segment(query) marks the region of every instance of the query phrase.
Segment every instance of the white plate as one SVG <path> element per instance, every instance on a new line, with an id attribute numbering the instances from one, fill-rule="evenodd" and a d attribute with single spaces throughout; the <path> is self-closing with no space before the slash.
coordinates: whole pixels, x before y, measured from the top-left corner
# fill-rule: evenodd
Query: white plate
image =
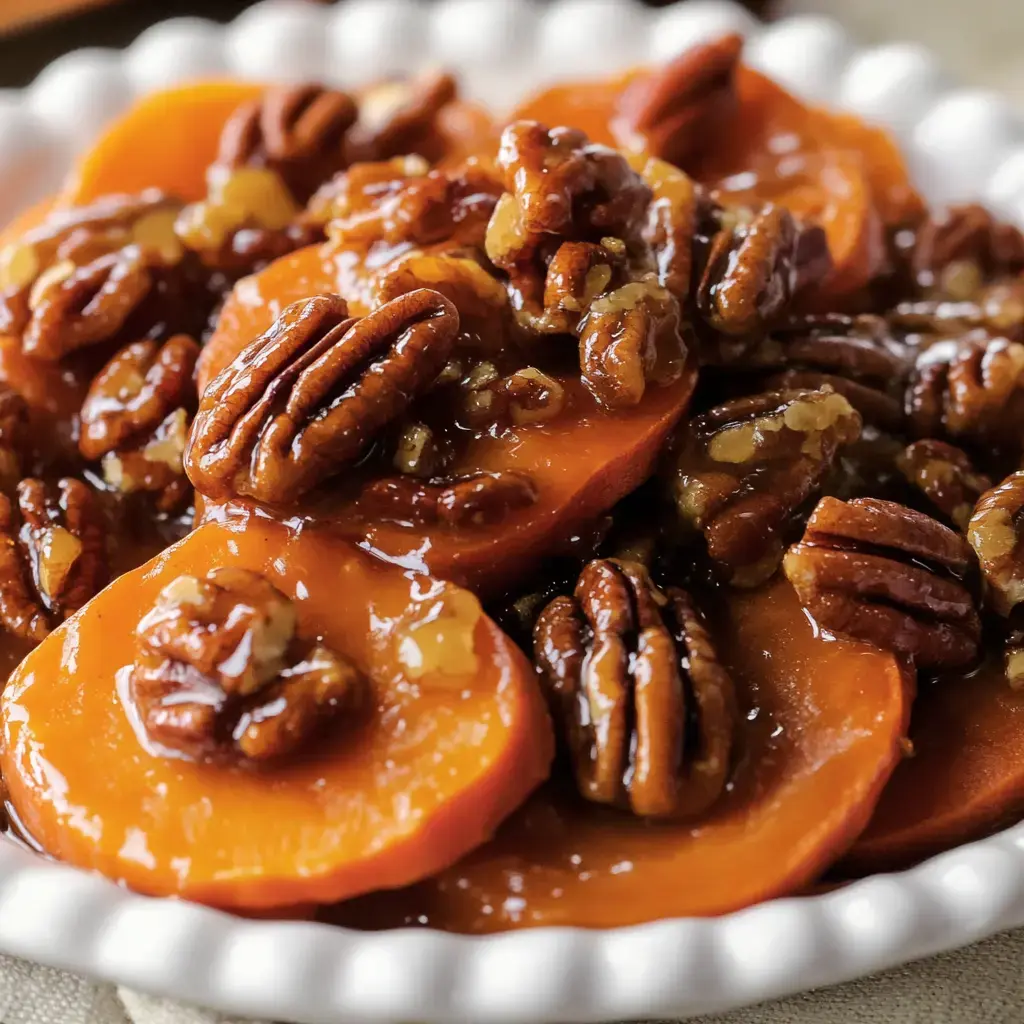
<path id="1" fill-rule="evenodd" d="M 778 900 L 712 920 L 675 920 L 610 931 L 533 930 L 484 938 L 462 938 L 424 930 L 361 934 L 319 924 L 250 922 L 197 906 L 136 896 L 96 876 L 47 862 L 0 840 L 0 951 L 230 1012 L 296 1022 L 511 1022 L 617 1020 L 708 1013 L 846 979 L 971 941 L 1024 922 L 1024 825 L 894 875 L 877 876 L 815 898 Z M 56 60 L 27 90 L 0 92 L 0 221 L 55 188 L 74 156 L 136 95 L 190 77 L 230 74 L 265 79 L 319 78 L 344 83 L 440 63 L 459 70 L 471 95 L 508 106 L 526 85 L 668 57 L 693 42 L 736 27 L 748 33 L 747 59 L 801 95 L 849 109 L 893 129 L 902 144 L 918 184 L 933 201 L 980 199 L 1024 226 L 1024 151 L 1020 125 L 999 98 L 974 90 L 951 90 L 927 53 L 909 44 L 859 51 L 831 21 L 800 17 L 764 29 L 729 1 L 692 0 L 658 12 L 621 0 L 562 0 L 540 9 L 516 0 L 449 0 L 422 6 L 412 0 L 351 0 L 331 8 L 274 0 L 251 9 L 227 28 L 197 19 L 170 20 L 149 30 L 124 52 L 83 50 Z"/>

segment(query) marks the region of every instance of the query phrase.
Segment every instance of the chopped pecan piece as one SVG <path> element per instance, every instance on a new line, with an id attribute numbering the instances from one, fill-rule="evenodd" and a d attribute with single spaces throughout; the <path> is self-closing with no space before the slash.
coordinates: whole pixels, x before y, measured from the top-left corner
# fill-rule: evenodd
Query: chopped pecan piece
<path id="1" fill-rule="evenodd" d="M 642 400 L 648 382 L 653 380 L 663 384 L 678 379 L 684 369 L 688 348 L 682 336 L 678 303 L 653 277 L 629 283 L 592 301 L 579 329 L 579 356 L 583 382 L 598 402 L 606 408 L 615 409 L 634 406 Z"/>
<path id="2" fill-rule="evenodd" d="M 153 283 L 153 277 L 139 249 L 128 248 L 103 256 L 82 267 L 76 267 L 69 262 L 55 265 L 35 282 L 29 301 L 31 318 L 22 335 L 22 346 L 25 354 L 41 360 L 55 361 L 74 351 L 112 338 L 121 330 L 131 314 L 147 296 Z"/>
<path id="3" fill-rule="evenodd" d="M 897 465 L 908 481 L 915 486 L 951 521 L 962 530 L 966 530 L 976 503 L 981 495 L 992 487 L 991 479 L 975 470 L 970 457 L 960 449 L 936 439 L 925 439 L 910 444 L 897 459 Z"/>
<path id="4" fill-rule="evenodd" d="M 40 479 L 22 479 L 17 488 L 17 514 L 7 496 L 0 494 L 0 620 L 6 629 L 17 636 L 39 642 L 48 634 L 52 626 L 83 606 L 107 581 L 107 570 L 105 530 L 95 494 L 88 485 L 76 479 L 60 479 L 53 493 Z"/>
<path id="5" fill-rule="evenodd" d="M 823 279 L 832 268 L 825 232 L 818 226 L 800 226 L 786 208 L 767 205 L 747 223 L 738 221 L 733 227 L 724 227 L 713 237 L 697 287 L 697 304 L 699 311 L 712 327 L 728 335 L 747 335 L 771 325 L 788 309 L 794 297 L 805 287 Z"/>
<path id="6" fill-rule="evenodd" d="M 434 163 L 444 155 L 445 141 L 439 125 L 439 118 L 443 110 L 457 98 L 457 84 L 451 75 L 443 72 L 430 72 L 416 78 L 385 82 L 369 90 L 361 97 L 358 120 L 348 137 L 346 150 L 349 163 L 379 161 L 406 154 L 416 154 Z"/>
<path id="7" fill-rule="evenodd" d="M 743 45 L 742 36 L 729 34 L 711 42 L 688 49 L 654 73 L 639 78 L 624 91 L 619 101 L 614 127 L 626 145 L 665 160 L 682 168 L 688 168 L 729 128 L 732 117 L 738 108 L 735 75 Z"/>
<path id="8" fill-rule="evenodd" d="M 345 300 L 333 295 L 315 296 L 288 306 L 269 330 L 250 344 L 205 388 L 185 455 L 186 474 L 199 491 L 212 497 L 241 494 L 272 502 L 289 503 L 356 460 L 386 426 L 403 415 L 415 397 L 430 388 L 448 360 L 460 324 L 457 312 L 449 301 L 436 292 L 420 289 L 392 300 L 361 319 L 350 318 Z"/>
<path id="9" fill-rule="evenodd" d="M 862 420 L 844 397 L 829 390 L 770 392 L 724 403 L 691 421 L 675 464 L 671 487 L 682 523 L 704 535 L 710 557 L 723 568 L 733 585 L 756 586 L 774 573 L 782 556 L 785 532 L 800 506 L 815 492 L 840 448 L 858 439 Z"/>
<path id="10" fill-rule="evenodd" d="M 1024 237 L 1016 227 L 996 221 L 985 208 L 976 203 L 952 207 L 929 219 L 916 230 L 907 258 L 912 276 L 918 287 L 935 290 L 954 298 L 967 299 L 972 297 L 978 287 L 986 281 L 1003 274 L 1015 274 L 1024 269 Z"/>
<path id="11" fill-rule="evenodd" d="M 193 374 L 200 347 L 187 335 L 176 335 L 161 345 L 151 340 L 135 342 L 120 350 L 94 379 L 81 410 L 79 448 L 85 459 L 102 459 L 105 481 L 126 494 L 135 491 L 158 492 L 157 507 L 168 512 L 188 493 L 182 462 L 187 433 L 196 402 Z"/>
<path id="12" fill-rule="evenodd" d="M 359 505 L 367 514 L 383 516 L 396 521 L 423 524 L 438 524 L 455 527 L 490 525 L 503 519 L 516 510 L 532 505 L 537 499 L 537 488 L 526 475 L 514 472 L 478 472 L 448 479 L 416 480 L 410 477 L 384 478 L 367 485 L 360 495 Z"/>
<path id="13" fill-rule="evenodd" d="M 560 722 L 581 794 L 590 801 L 617 806 L 641 816 L 668 818 L 693 817 L 707 810 L 719 797 L 728 779 L 736 717 L 733 683 L 718 661 L 713 644 L 689 596 L 674 587 L 663 594 L 653 587 L 644 568 L 635 563 L 596 559 L 584 568 L 572 597 L 558 597 L 541 612 L 534 628 L 534 655 L 556 719 Z"/>
<path id="14" fill-rule="evenodd" d="M 788 550 L 782 566 L 804 606 L 822 627 L 912 657 L 920 668 L 941 669 L 967 665 L 976 658 L 980 637 L 980 622 L 971 594 L 962 580 L 970 565 L 970 549 L 963 537 L 926 515 L 893 502 L 861 497 L 848 502 L 825 496 L 810 517 L 804 538 Z"/>
<path id="15" fill-rule="evenodd" d="M 347 164 L 345 144 L 347 132 L 357 119 L 358 111 L 355 101 L 346 93 L 315 84 L 268 87 L 261 100 L 242 104 L 226 123 L 221 136 L 217 165 L 228 168 L 265 168 L 277 173 L 298 202 L 305 202 L 317 188 Z"/>
<path id="16" fill-rule="evenodd" d="M 986 602 L 1000 615 L 1007 616 L 1024 600 L 1024 527 L 1021 522 L 1021 514 L 1024 509 L 1024 470 L 1018 470 L 981 496 L 976 505 L 968 525 L 967 534 L 969 542 L 977 557 L 985 585 Z"/>
<path id="17" fill-rule="evenodd" d="M 937 341 L 922 351 L 918 357 L 905 395 L 905 405 L 912 434 L 918 437 L 946 436 L 953 439 L 976 444 L 1004 446 L 1013 452 L 1021 451 L 1024 434 L 1024 344 L 975 332 L 960 338 Z"/>
<path id="18" fill-rule="evenodd" d="M 136 631 L 136 658 L 131 670 L 130 691 L 148 739 L 158 746 L 195 759 L 240 760 L 257 763 L 275 760 L 300 749 L 336 715 L 355 715 L 368 695 L 368 681 L 350 662 L 322 644 L 303 643 L 298 637 L 295 605 L 263 576 L 247 570 L 221 568 L 202 579 L 184 574 L 165 586 L 152 609 L 140 621 Z"/>

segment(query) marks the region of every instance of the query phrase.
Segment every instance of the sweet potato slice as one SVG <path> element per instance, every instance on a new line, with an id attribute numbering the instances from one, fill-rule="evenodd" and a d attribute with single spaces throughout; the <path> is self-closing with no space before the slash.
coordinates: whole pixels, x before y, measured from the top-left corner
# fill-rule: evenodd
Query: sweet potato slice
<path id="1" fill-rule="evenodd" d="M 304 512 L 331 521 L 333 528 L 395 562 L 493 594 L 527 574 L 562 541 L 635 488 L 650 474 L 661 444 L 684 410 L 696 376 L 691 365 L 676 382 L 663 386 L 649 385 L 640 405 L 610 414 L 599 410 L 580 384 L 578 372 L 558 376 L 566 391 L 569 411 L 549 422 L 526 425 L 492 436 L 484 432 L 467 442 L 453 474 L 466 474 L 477 471 L 525 473 L 537 489 L 537 502 L 494 523 L 450 530 L 390 524 L 372 516 L 359 517 L 341 486 L 328 506 Z M 201 357 L 198 373 L 200 389 L 253 339 L 260 335 L 289 303 L 319 292 L 338 292 L 351 300 L 349 309 L 358 314 L 366 311 L 348 280 L 344 253 L 335 260 L 319 247 L 310 247 L 276 261 L 261 272 L 240 282 L 225 303 L 215 331 Z M 201 503 L 203 514 L 214 518 L 246 510 L 245 501 L 216 506 Z"/>
<path id="2" fill-rule="evenodd" d="M 405 892 L 380 894 L 331 911 L 341 923 L 375 928 L 417 922 L 458 932 L 477 933 L 532 926 L 612 927 L 677 916 L 720 914 L 803 888 L 844 851 L 866 823 L 884 784 L 898 762 L 909 715 L 913 682 L 892 656 L 860 644 L 817 637 L 786 582 L 780 581 L 755 593 L 734 597 L 714 630 L 747 707 L 734 785 L 707 817 L 696 824 L 658 825 L 586 805 L 549 785 L 510 819 L 494 841 L 448 871 Z"/>
<path id="3" fill-rule="evenodd" d="M 860 874 L 905 867 L 928 856 L 992 832 L 1019 819 L 1024 810 L 1024 695 L 1011 689 L 996 658 L 966 679 L 947 678 L 922 690 L 915 707 L 910 734 L 914 755 L 902 762 L 885 791 L 870 824 L 838 868 L 842 874 Z"/>
<path id="4" fill-rule="evenodd" d="M 140 100 L 108 128 L 77 164 L 60 198 L 65 205 L 83 205 L 111 193 L 134 194 L 152 187 L 187 201 L 197 201 L 206 195 L 206 170 L 216 157 L 221 131 L 229 116 L 240 104 L 259 96 L 263 88 L 259 84 L 231 81 L 213 81 L 190 84 L 156 92 Z"/>
<path id="5" fill-rule="evenodd" d="M 22 826 L 48 853 L 78 866 L 95 870 L 145 893 L 179 896 L 228 908 L 254 909 L 334 900 L 381 887 L 402 885 L 440 870 L 483 841 L 546 775 L 552 751 L 550 723 L 528 662 L 465 592 L 380 565 L 347 545 L 309 532 L 291 533 L 277 523 L 206 525 L 140 569 L 119 579 L 37 648 L 8 683 L 0 705 L 2 772 Z M 119 690 L 122 667 L 133 663 L 135 626 L 163 587 L 182 573 L 201 575 L 223 565 L 261 572 L 298 604 L 299 628 L 354 661 L 372 680 L 373 700 L 361 723 L 343 722 L 300 758 L 261 768 L 197 763 L 152 753 L 135 732 Z M 447 611 L 418 640 L 410 624 L 441 599 Z M 403 669 L 397 653 L 402 641 L 419 645 L 422 675 Z"/>

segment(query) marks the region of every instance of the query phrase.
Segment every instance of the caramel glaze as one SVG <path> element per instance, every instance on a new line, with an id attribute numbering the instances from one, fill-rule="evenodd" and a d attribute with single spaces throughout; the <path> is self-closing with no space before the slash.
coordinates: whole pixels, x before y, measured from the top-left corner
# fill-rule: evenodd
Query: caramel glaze
<path id="1" fill-rule="evenodd" d="M 714 634 L 738 685 L 745 709 L 738 762 L 726 795 L 701 822 L 660 825 L 586 805 L 556 781 L 548 784 L 503 826 L 496 839 L 451 869 L 411 889 L 369 896 L 323 912 L 326 920 L 363 928 L 425 925 L 467 934 L 536 926 L 615 927 L 667 917 L 718 914 L 797 889 L 811 882 L 865 825 L 879 792 L 900 758 L 913 689 L 911 674 L 890 655 L 864 645 L 820 636 L 783 579 L 747 595 L 737 592 L 715 609 Z"/>

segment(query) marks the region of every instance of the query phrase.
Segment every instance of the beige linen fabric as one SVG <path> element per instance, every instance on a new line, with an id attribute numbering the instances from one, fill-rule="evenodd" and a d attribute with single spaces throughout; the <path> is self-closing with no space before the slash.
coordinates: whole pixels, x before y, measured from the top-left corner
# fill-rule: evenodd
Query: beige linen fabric
<path id="1" fill-rule="evenodd" d="M 1024 930 L 1001 935 L 959 952 L 942 955 L 856 982 L 718 1016 L 700 1018 L 698 1024 L 846 1024 L 1021 1024 L 1024 1018 Z M 256 1024 L 85 981 L 68 974 L 0 956 L 0 1024 Z"/>

